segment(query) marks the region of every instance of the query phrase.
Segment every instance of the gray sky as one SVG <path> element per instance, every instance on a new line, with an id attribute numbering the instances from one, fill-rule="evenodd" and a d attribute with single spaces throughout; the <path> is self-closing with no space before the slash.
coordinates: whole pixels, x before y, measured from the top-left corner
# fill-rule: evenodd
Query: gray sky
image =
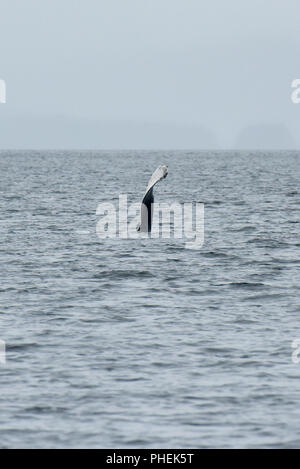
<path id="1" fill-rule="evenodd" d="M 32 0 L 0 0 L 0 78 L 5 79 L 7 86 L 7 105 L 0 104 L 0 148 L 59 148 L 165 148 L 300 147 L 300 105 L 291 104 L 291 80 L 300 77 L 299 53 L 300 49 L 300 0 Z"/>

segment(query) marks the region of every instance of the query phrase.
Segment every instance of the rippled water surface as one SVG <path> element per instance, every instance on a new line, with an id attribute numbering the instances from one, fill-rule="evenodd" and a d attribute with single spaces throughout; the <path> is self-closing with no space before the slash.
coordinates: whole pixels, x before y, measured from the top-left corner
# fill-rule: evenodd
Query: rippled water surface
<path id="1" fill-rule="evenodd" d="M 4 448 L 121 447 L 300 447 L 300 365 L 292 361 L 292 341 L 300 339 L 299 272 L 300 170 L 298 153 L 218 152 L 2 152 L 0 156 L 0 339 L 7 343 L 7 363 L 0 366 L 0 446 Z M 169 165 L 169 177 L 155 190 L 158 201 L 205 202 L 205 244 L 201 250 L 188 250 L 181 239 L 100 240 L 96 235 L 97 205 L 101 202 L 116 202 L 120 193 L 127 193 L 130 202 L 139 202 L 152 172 L 160 163 Z"/>

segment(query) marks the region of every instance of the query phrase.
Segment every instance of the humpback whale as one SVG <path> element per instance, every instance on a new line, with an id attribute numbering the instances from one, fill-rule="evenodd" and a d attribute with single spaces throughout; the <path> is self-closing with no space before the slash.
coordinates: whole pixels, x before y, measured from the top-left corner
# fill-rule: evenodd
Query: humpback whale
<path id="1" fill-rule="evenodd" d="M 152 224 L 153 212 L 153 208 L 152 204 L 154 203 L 154 199 L 153 192 L 154 187 L 158 182 L 167 177 L 168 173 L 168 166 L 162 165 L 157 168 L 153 174 L 150 179 L 145 193 L 142 201 L 141 212 L 141 224 L 137 227 L 137 231 L 144 232 L 151 232 Z"/>

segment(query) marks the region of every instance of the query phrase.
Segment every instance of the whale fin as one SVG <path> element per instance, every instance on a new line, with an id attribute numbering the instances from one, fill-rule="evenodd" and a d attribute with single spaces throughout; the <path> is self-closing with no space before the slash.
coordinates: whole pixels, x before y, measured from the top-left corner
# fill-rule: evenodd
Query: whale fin
<path id="1" fill-rule="evenodd" d="M 153 174 L 150 179 L 145 193 L 142 201 L 141 214 L 141 224 L 137 227 L 137 231 L 146 232 L 151 232 L 153 214 L 152 205 L 154 201 L 153 191 L 154 187 L 158 182 L 167 177 L 168 173 L 168 167 L 163 165 L 157 168 Z"/>

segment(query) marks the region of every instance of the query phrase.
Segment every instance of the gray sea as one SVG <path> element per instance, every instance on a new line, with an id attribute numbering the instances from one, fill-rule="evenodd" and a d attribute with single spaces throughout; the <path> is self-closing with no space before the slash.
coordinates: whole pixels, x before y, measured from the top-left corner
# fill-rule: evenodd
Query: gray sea
<path id="1" fill-rule="evenodd" d="M 126 151 L 0 151 L 0 339 L 6 343 L 6 364 L 0 364 L 0 448 L 275 448 L 300 447 L 300 365 L 295 340 L 300 339 L 300 306 L 299 302 L 300 262 L 300 154 L 296 152 Z M 187 249 L 182 239 L 99 239 L 96 234 L 96 208 L 100 202 L 116 202 L 120 194 L 127 194 L 130 202 L 140 202 L 152 172 L 160 163 L 169 165 L 169 176 L 155 189 L 158 202 L 203 202 L 205 206 L 205 243 L 200 250 Z"/>

